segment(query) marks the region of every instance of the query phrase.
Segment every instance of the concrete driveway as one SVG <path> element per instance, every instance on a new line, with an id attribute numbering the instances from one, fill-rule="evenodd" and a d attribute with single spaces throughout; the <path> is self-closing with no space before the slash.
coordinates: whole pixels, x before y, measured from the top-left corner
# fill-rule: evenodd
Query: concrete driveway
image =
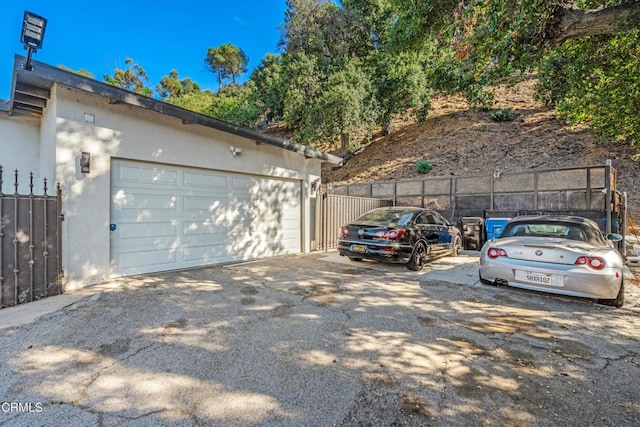
<path id="1" fill-rule="evenodd" d="M 472 253 L 436 261 L 419 274 L 401 266 L 351 262 L 331 252 L 224 267 L 205 268 L 125 279 L 47 300 L 0 311 L 0 401 L 0 425 L 41 426 L 254 425 L 299 426 L 303 425 L 564 426 L 640 426 L 640 298 L 637 285 L 628 281 L 627 306 L 617 310 L 588 301 L 483 285 L 477 283 L 477 257 Z M 24 317 L 27 312 L 45 313 L 35 320 Z"/>

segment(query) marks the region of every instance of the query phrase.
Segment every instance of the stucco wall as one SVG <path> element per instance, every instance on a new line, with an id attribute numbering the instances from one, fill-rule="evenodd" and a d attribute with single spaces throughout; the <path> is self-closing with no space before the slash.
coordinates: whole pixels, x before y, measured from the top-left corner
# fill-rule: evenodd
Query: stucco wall
<path id="1" fill-rule="evenodd" d="M 29 173 L 34 172 L 34 192 L 40 194 L 42 190 L 42 177 L 39 164 L 40 119 L 33 117 L 17 117 L 9 116 L 5 113 L 0 113 L 0 164 L 3 168 L 3 193 L 14 193 L 14 170 L 19 170 L 19 193 L 29 193 Z M 54 177 L 49 175 L 48 180 Z"/>
<path id="2" fill-rule="evenodd" d="M 320 160 L 306 159 L 301 155 L 266 144 L 258 144 L 250 140 L 198 125 L 183 124 L 180 120 L 125 104 L 110 104 L 105 98 L 64 87 L 57 87 L 48 108 L 56 114 L 56 175 L 63 188 L 63 208 L 65 215 L 63 226 L 63 264 L 66 274 L 68 289 L 104 281 L 109 277 L 110 167 L 112 158 L 129 159 L 298 179 L 303 181 L 305 189 L 303 200 L 303 251 L 310 251 L 310 213 L 309 188 L 312 181 L 320 176 Z M 79 158 L 83 150 L 91 153 L 91 174 L 84 175 L 79 172 Z M 229 149 L 230 145 L 242 148 L 242 154 L 233 157 Z M 95 123 L 85 122 L 85 114 L 93 115 Z"/>

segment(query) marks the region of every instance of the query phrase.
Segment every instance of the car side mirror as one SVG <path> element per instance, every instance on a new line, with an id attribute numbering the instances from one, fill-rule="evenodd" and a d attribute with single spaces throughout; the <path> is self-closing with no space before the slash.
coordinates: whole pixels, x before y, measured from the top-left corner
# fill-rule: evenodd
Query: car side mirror
<path id="1" fill-rule="evenodd" d="M 614 242 L 617 242 L 622 241 L 623 237 L 619 234 L 615 233 L 610 233 L 606 235 L 607 240 Z"/>

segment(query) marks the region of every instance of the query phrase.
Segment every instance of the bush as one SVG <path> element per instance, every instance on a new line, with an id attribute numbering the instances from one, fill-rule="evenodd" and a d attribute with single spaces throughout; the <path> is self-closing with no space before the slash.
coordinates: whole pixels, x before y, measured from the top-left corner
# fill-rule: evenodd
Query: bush
<path id="1" fill-rule="evenodd" d="M 512 112 L 508 109 L 501 109 L 494 111 L 491 115 L 491 120 L 498 122 L 502 122 L 513 121 L 514 119 L 514 113 Z"/>
<path id="2" fill-rule="evenodd" d="M 416 168 L 417 172 L 421 174 L 425 174 L 429 173 L 432 169 L 433 167 L 432 163 L 426 160 L 418 160 L 416 164 Z"/>

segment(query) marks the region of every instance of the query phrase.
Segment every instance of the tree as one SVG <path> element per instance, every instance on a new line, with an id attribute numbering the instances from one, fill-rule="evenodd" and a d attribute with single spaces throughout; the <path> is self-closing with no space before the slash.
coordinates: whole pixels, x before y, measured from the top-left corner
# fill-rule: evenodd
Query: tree
<path id="1" fill-rule="evenodd" d="M 190 78 L 186 78 L 181 80 L 178 79 L 178 73 L 176 70 L 172 70 L 168 76 L 163 76 L 160 82 L 155 88 L 161 99 L 165 100 L 171 98 L 179 97 L 188 94 L 188 93 L 200 91 L 200 88 L 197 82 L 192 82 Z"/>
<path id="2" fill-rule="evenodd" d="M 377 119 L 378 109 L 369 77 L 363 70 L 361 63 L 357 60 L 352 60 L 341 70 L 330 75 L 326 85 L 325 84 L 315 103 L 309 109 L 309 113 L 305 117 L 297 137 L 306 142 L 321 139 L 325 141 L 331 141 L 339 137 L 339 152 L 344 154 L 351 149 L 358 147 L 362 139 L 370 138 Z"/>
<path id="3" fill-rule="evenodd" d="M 608 36 L 588 37 L 578 40 L 569 41 L 553 51 L 542 64 L 539 74 L 538 96 L 547 103 L 565 115 L 570 123 L 586 122 L 601 135 L 626 142 L 640 152 L 640 63 L 640 30 L 630 33 Z"/>
<path id="4" fill-rule="evenodd" d="M 310 106 L 314 105 L 318 96 L 321 93 L 323 76 L 319 69 L 316 60 L 302 52 L 294 54 L 284 54 L 282 64 L 282 76 L 280 80 L 282 83 L 279 88 L 283 101 L 283 109 L 282 116 L 285 123 L 290 129 L 297 130 L 311 113 Z M 301 139 L 308 140 L 306 137 Z"/>
<path id="5" fill-rule="evenodd" d="M 166 102 L 188 110 L 203 114 L 207 114 L 207 112 L 210 108 L 215 94 L 208 90 L 203 91 L 194 91 L 178 97 L 170 97 L 166 99 Z"/>
<path id="6" fill-rule="evenodd" d="M 380 104 L 382 124 L 384 133 L 387 134 L 393 131 L 393 119 L 395 115 L 410 110 L 419 121 L 423 121 L 426 117 L 430 106 L 430 101 L 433 91 L 430 85 L 430 80 L 426 71 L 426 62 L 423 55 L 418 52 L 402 52 L 395 54 L 387 52 L 380 52 L 371 57 L 372 69 L 372 80 L 375 88 L 377 100 Z"/>
<path id="7" fill-rule="evenodd" d="M 145 86 L 148 78 L 144 69 L 130 58 L 126 58 L 125 61 L 126 67 L 124 70 L 116 68 L 113 76 L 105 75 L 103 77 L 105 82 L 114 86 L 130 91 L 147 96 L 152 96 L 153 90 Z"/>
<path id="8" fill-rule="evenodd" d="M 233 84 L 236 84 L 236 80 L 247 71 L 247 66 L 249 59 L 241 49 L 232 44 L 225 44 L 215 48 L 209 48 L 204 61 L 211 72 L 217 77 L 218 83 L 218 90 L 222 89 L 224 83 L 230 79 Z"/>
<path id="9" fill-rule="evenodd" d="M 446 0 L 419 2 L 412 0 L 392 0 L 399 10 L 406 10 L 393 25 L 394 41 L 405 48 L 414 48 L 435 35 L 445 44 L 449 43 L 454 50 L 453 60 L 447 62 L 448 70 L 441 66 L 439 72 L 451 86 L 457 85 L 460 91 L 475 96 L 477 100 L 487 100 L 482 88 L 502 78 L 540 69 L 541 96 L 556 105 L 574 122 L 587 122 L 607 135 L 614 131 L 617 137 L 626 140 L 633 146 L 640 148 L 640 129 L 633 123 L 640 123 L 640 115 L 637 108 L 625 108 L 636 105 L 640 90 L 633 80 L 634 71 L 640 69 L 640 61 L 633 43 L 637 42 L 640 29 L 640 0 L 577 0 L 572 3 L 543 0 L 521 2 L 513 0 L 473 0 L 461 2 Z M 606 51 L 611 57 L 601 56 Z"/>
<path id="10" fill-rule="evenodd" d="M 343 62 L 352 56 L 352 50 L 354 46 L 353 38 L 358 32 L 353 30 L 350 26 L 349 14 L 345 10 L 331 1 L 325 0 L 287 0 L 288 8 L 285 12 L 285 22 L 281 29 L 281 38 L 278 46 L 284 49 L 286 54 L 295 54 L 302 53 L 316 60 L 319 67 L 327 68 L 331 67 L 338 68 L 342 66 Z"/>
<path id="11" fill-rule="evenodd" d="M 254 128 L 262 112 L 258 106 L 252 101 L 254 100 L 253 93 L 255 89 L 253 82 L 248 82 L 243 85 L 230 85 L 225 87 L 213 96 L 211 104 L 203 113 L 211 116 L 237 125 Z"/>
<path id="12" fill-rule="evenodd" d="M 573 3 L 558 2 L 554 0 L 534 0 L 523 2 L 512 0 L 475 0 L 460 2 L 453 0 L 438 0 L 427 2 L 416 2 L 412 0 L 392 0 L 398 10 L 404 11 L 396 21 L 394 27 L 396 35 L 400 34 L 399 40 L 410 45 L 431 36 L 434 31 L 442 32 L 450 24 L 455 30 L 454 39 L 460 60 L 475 56 L 479 59 L 493 62 L 494 68 L 508 72 L 526 67 L 546 54 L 552 48 L 558 46 L 567 40 L 596 35 L 614 34 L 640 29 L 640 1 L 600 1 L 578 0 Z"/>
<path id="13" fill-rule="evenodd" d="M 261 105 L 266 117 L 269 121 L 275 119 L 277 120 L 282 119 L 284 110 L 284 99 L 281 88 L 282 82 L 282 55 L 267 54 L 262 60 L 259 66 L 255 69 L 251 75 L 250 80 L 255 86 L 254 97 L 257 103 Z"/>

